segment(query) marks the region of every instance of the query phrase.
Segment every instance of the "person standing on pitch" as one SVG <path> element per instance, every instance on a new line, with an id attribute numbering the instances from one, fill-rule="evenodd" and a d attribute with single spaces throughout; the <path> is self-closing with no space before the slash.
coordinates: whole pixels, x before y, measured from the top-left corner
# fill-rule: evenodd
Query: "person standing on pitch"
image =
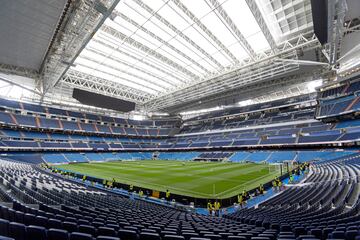
<path id="1" fill-rule="evenodd" d="M 219 217 L 220 215 L 220 201 L 219 203 L 217 199 L 214 203 L 215 216 Z"/>
<path id="2" fill-rule="evenodd" d="M 170 192 L 167 188 L 166 193 L 166 199 L 169 203 L 170 201 Z"/>
<path id="3" fill-rule="evenodd" d="M 241 210 L 243 208 L 244 202 L 243 196 L 244 195 L 240 194 L 238 196 L 238 205 L 239 203 Z"/>
<path id="4" fill-rule="evenodd" d="M 213 207 L 211 201 L 209 200 L 207 204 L 207 208 L 209 213 L 209 216 L 212 216 Z"/>

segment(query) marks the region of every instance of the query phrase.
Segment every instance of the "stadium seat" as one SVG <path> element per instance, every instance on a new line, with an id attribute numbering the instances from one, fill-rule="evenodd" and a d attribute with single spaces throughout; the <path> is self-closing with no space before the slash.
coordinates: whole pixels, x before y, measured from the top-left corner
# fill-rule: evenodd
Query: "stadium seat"
<path id="1" fill-rule="evenodd" d="M 223 238 L 219 235 L 211 234 L 204 234 L 203 236 L 204 238 L 208 238 L 212 240 L 219 240 Z"/>
<path id="2" fill-rule="evenodd" d="M 78 227 L 78 231 L 82 233 L 85 233 L 90 234 L 94 236 L 96 235 L 96 228 L 94 226 L 86 225 L 79 225 Z"/>
<path id="3" fill-rule="evenodd" d="M 52 228 L 50 229 L 49 229 L 47 234 L 48 236 L 48 240 L 58 240 L 60 239 L 67 240 L 69 239 L 69 235 L 67 231 L 65 230 Z"/>
<path id="4" fill-rule="evenodd" d="M 17 211 L 15 213 L 15 217 L 14 221 L 20 223 L 24 223 L 24 216 L 23 212 Z"/>
<path id="5" fill-rule="evenodd" d="M 72 222 L 69 222 L 65 221 L 64 223 L 63 221 L 63 226 L 64 230 L 68 231 L 69 233 L 76 232 L 78 231 L 78 227 L 76 223 Z"/>
<path id="6" fill-rule="evenodd" d="M 276 235 L 271 233 L 261 233 L 257 236 L 260 237 L 266 237 L 271 239 L 269 240 L 275 240 L 276 239 Z"/>
<path id="7" fill-rule="evenodd" d="M 354 240 L 357 235 L 359 235 L 359 231 L 357 230 L 347 230 L 345 234 L 345 236 L 346 240 Z"/>
<path id="8" fill-rule="evenodd" d="M 199 236 L 199 234 L 194 232 L 183 232 L 182 235 L 186 238 L 184 239 L 189 240 L 191 238 L 198 238 Z"/>
<path id="9" fill-rule="evenodd" d="M 8 220 L 0 219 L 0 235 L 6 236 L 10 236 L 8 235 L 9 233 L 9 222 Z"/>
<path id="10" fill-rule="evenodd" d="M 35 223 L 35 215 L 28 213 L 27 212 L 24 216 L 24 224 L 26 225 L 30 225 Z"/>
<path id="11" fill-rule="evenodd" d="M 313 229 L 310 231 L 310 235 L 313 235 L 317 238 L 321 239 L 322 237 L 322 230 L 320 229 Z"/>
<path id="12" fill-rule="evenodd" d="M 163 235 L 165 236 L 161 239 L 164 240 L 185 240 L 184 236 L 174 235 Z"/>
<path id="13" fill-rule="evenodd" d="M 249 239 L 245 236 L 228 236 L 228 238 L 226 239 L 231 240 L 245 240 Z"/>
<path id="14" fill-rule="evenodd" d="M 98 240 L 119 240 L 121 239 L 117 237 L 105 236 L 99 236 L 95 239 Z"/>
<path id="15" fill-rule="evenodd" d="M 211 240 L 208 238 L 190 238 L 190 240 Z"/>
<path id="16" fill-rule="evenodd" d="M 119 235 L 120 239 L 137 240 L 138 238 L 138 236 L 136 232 L 132 230 L 130 230 L 120 229 L 118 232 L 118 237 Z"/>
<path id="17" fill-rule="evenodd" d="M 100 227 L 97 229 L 97 233 L 98 235 L 109 236 L 113 236 L 113 237 L 117 236 L 116 232 L 113 228 L 105 227 Z"/>
<path id="18" fill-rule="evenodd" d="M 314 235 L 300 235 L 300 237 L 299 235 L 297 239 L 301 240 L 305 239 L 303 240 L 308 239 L 316 239 Z"/>
<path id="19" fill-rule="evenodd" d="M 345 232 L 336 230 L 332 232 L 331 235 L 331 239 L 345 239 Z"/>
<path id="20" fill-rule="evenodd" d="M 47 223 L 48 228 L 62 228 L 62 221 L 61 221 L 57 219 L 50 218 L 48 221 L 48 225 Z"/>
<path id="21" fill-rule="evenodd" d="M 0 240 L 14 240 L 16 239 L 12 238 L 4 236 L 0 236 Z"/>
<path id="22" fill-rule="evenodd" d="M 46 229 L 45 228 L 40 226 L 35 226 L 31 225 L 26 228 L 26 235 L 27 239 L 45 240 L 47 239 Z"/>
<path id="23" fill-rule="evenodd" d="M 37 226 L 41 226 L 47 228 L 48 220 L 46 217 L 42 216 L 36 216 L 35 219 L 35 223 Z"/>
<path id="24" fill-rule="evenodd" d="M 93 240 L 93 239 L 92 235 L 84 233 L 74 232 L 73 231 L 70 235 L 70 240 Z"/>
<path id="25" fill-rule="evenodd" d="M 159 234 L 156 233 L 142 232 L 140 234 L 140 240 L 160 240 L 160 238 Z"/>
<path id="26" fill-rule="evenodd" d="M 14 222 L 11 222 L 9 225 L 9 236 L 15 238 L 17 240 L 26 240 L 26 226 L 23 224 L 18 223 Z"/>

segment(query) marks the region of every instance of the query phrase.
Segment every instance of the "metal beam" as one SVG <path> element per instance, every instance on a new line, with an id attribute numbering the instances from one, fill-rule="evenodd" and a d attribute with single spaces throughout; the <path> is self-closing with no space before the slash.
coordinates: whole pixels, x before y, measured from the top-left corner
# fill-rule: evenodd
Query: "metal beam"
<path id="1" fill-rule="evenodd" d="M 209 59 L 212 63 L 216 64 L 217 67 L 221 69 L 223 69 L 223 66 L 212 56 L 197 44 L 193 41 L 187 36 L 178 29 L 168 21 L 155 12 L 154 10 L 140 0 L 134 0 L 134 2 L 138 4 L 138 5 L 149 13 L 156 18 L 161 22 L 168 27 L 180 37 L 190 44 L 195 48 Z"/>
<path id="2" fill-rule="evenodd" d="M 0 76 L 0 80 L 5 82 L 9 84 L 10 85 L 16 86 L 32 93 L 37 95 L 41 95 L 42 94 L 34 89 L 29 88 L 22 84 L 20 84 L 16 82 L 12 81 L 12 80 L 5 77 Z"/>
<path id="3" fill-rule="evenodd" d="M 323 62 L 312 61 L 304 60 L 292 59 L 288 59 L 278 58 L 280 59 L 275 59 L 275 61 L 283 62 L 287 62 L 294 63 L 301 65 L 313 66 L 320 65 L 328 67 L 330 66 L 329 63 Z"/>
<path id="4" fill-rule="evenodd" d="M 263 81 L 271 77 L 275 77 L 298 69 L 298 65 L 293 64 L 289 63 L 266 63 L 262 64 L 259 64 L 258 68 L 247 71 L 240 73 L 236 73 L 230 76 L 224 76 L 223 78 L 214 80 L 214 81 L 196 85 L 186 89 L 186 91 L 177 92 L 165 98 L 161 98 L 156 100 L 151 101 L 154 105 L 147 108 L 152 109 L 155 107 L 156 110 L 160 109 L 164 109 L 170 106 L 180 104 L 184 104 L 190 101 L 202 98 L 206 98 L 216 93 L 220 93 L 228 91 L 232 89 L 237 89 L 246 85 L 258 82 Z"/>
<path id="5" fill-rule="evenodd" d="M 249 60 L 241 65 L 235 66 L 227 71 L 223 71 L 209 78 L 193 82 L 193 84 L 180 87 L 178 89 L 166 94 L 164 94 L 146 103 L 148 109 L 163 109 L 168 107 L 177 103 L 189 101 L 190 99 L 203 96 L 209 96 L 215 93 L 220 92 L 249 83 L 256 78 L 260 80 L 264 80 L 266 75 L 267 77 L 281 74 L 291 70 L 294 66 L 299 65 L 294 63 L 277 63 L 273 61 L 277 58 L 297 58 L 297 50 L 302 49 L 309 49 L 319 47 L 319 42 L 313 33 L 309 34 L 301 35 L 296 38 L 291 39 L 278 45 L 279 52 L 277 53 L 272 52 L 263 53 L 257 56 L 258 61 Z"/>
<path id="6" fill-rule="evenodd" d="M 192 63 L 193 64 L 204 71 L 205 73 L 209 73 L 210 71 L 200 64 L 195 60 L 190 57 L 175 47 L 168 42 L 163 39 L 154 33 L 144 27 L 129 17 L 117 11 L 114 11 L 113 14 L 123 19 L 137 28 L 141 30 L 161 43 L 165 46 L 169 48 Z M 159 48 L 161 47 L 160 45 Z"/>
<path id="7" fill-rule="evenodd" d="M 259 26 L 269 44 L 272 50 L 276 52 L 278 51 L 276 43 L 268 27 L 260 10 L 255 0 L 246 0 L 246 2 L 253 15 Z"/>
<path id="8" fill-rule="evenodd" d="M 231 52 L 215 35 L 194 15 L 183 3 L 178 0 L 172 0 L 173 3 L 184 13 L 188 16 L 191 20 L 195 24 L 203 31 L 220 47 L 231 59 L 234 63 L 238 63 L 239 61 Z"/>
<path id="9" fill-rule="evenodd" d="M 140 104 L 153 98 L 154 96 L 146 92 L 141 91 L 121 84 L 87 74 L 73 70 L 69 70 L 65 76 L 60 80 L 65 84 L 74 87 L 92 91 L 97 93 L 122 99 L 135 102 Z"/>
<path id="10" fill-rule="evenodd" d="M 233 22 L 226 12 L 222 7 L 220 3 L 216 0 L 209 0 L 215 9 L 221 16 L 226 22 L 230 28 L 234 33 L 236 36 L 240 41 L 240 43 L 246 52 L 247 52 L 251 59 L 255 59 L 256 54 L 248 42 L 237 27 Z"/>
<path id="11" fill-rule="evenodd" d="M 51 52 L 44 61 L 42 74 L 43 76 L 44 93 L 51 90 L 58 82 L 74 62 L 77 57 L 113 10 L 119 2 L 121 0 L 113 0 L 109 1 L 103 0 L 80 0 L 78 1 L 71 1 L 68 12 L 61 24 L 60 29 L 60 33 L 57 40 L 49 51 Z"/>
<path id="12" fill-rule="evenodd" d="M 35 79 L 40 79 L 40 74 L 35 70 L 17 66 L 6 64 L 4 64 L 0 63 L 0 72 L 2 72 L 8 74 L 13 74 L 30 78 Z"/>
<path id="13" fill-rule="evenodd" d="M 327 43 L 325 47 L 327 54 L 324 54 L 328 57 L 330 65 L 334 65 L 338 62 L 340 43 L 345 29 L 344 25 L 345 15 L 347 8 L 346 0 L 328 0 L 328 27 L 327 32 L 328 30 L 328 36 Z"/>
<path id="14" fill-rule="evenodd" d="M 246 88 L 237 89 L 233 89 L 227 92 L 213 95 L 211 98 L 203 98 L 184 105 L 175 105 L 165 110 L 171 113 L 178 113 L 184 111 L 193 111 L 197 109 L 206 108 L 210 108 L 223 103 L 228 102 L 237 102 L 249 99 L 253 99 L 262 96 L 267 96 L 273 92 L 281 90 L 287 90 L 296 84 L 305 85 L 309 82 L 317 79 L 321 76 L 321 72 L 318 71 L 305 74 L 298 74 L 285 77 L 278 78 L 274 78 L 270 80 L 263 82 L 259 82 L 246 86 Z M 199 105 L 199 100 L 201 102 Z"/>
<path id="15" fill-rule="evenodd" d="M 122 33 L 109 26 L 105 25 L 104 24 L 101 28 L 102 31 L 112 36 L 117 39 L 121 40 L 125 42 L 131 46 L 136 48 L 142 51 L 163 62 L 172 67 L 178 71 L 183 73 L 193 79 L 197 79 L 200 77 L 193 73 L 182 66 L 173 61 L 161 54 L 152 49 L 145 45 Z"/>

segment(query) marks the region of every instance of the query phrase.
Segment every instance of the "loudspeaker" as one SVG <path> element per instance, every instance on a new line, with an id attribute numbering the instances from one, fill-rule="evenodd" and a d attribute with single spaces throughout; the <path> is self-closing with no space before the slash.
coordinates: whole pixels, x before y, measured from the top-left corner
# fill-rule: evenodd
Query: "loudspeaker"
<path id="1" fill-rule="evenodd" d="M 326 44 L 328 40 L 328 30 L 327 32 L 328 24 L 327 18 L 328 16 L 328 5 L 327 0 L 311 0 L 312 14 L 313 22 L 314 32 L 316 36 L 319 40 L 322 45 Z"/>

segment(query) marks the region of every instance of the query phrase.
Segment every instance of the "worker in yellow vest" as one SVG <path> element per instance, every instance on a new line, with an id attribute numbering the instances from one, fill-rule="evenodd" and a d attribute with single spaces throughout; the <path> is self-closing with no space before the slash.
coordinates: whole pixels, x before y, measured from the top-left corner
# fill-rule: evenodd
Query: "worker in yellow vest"
<path id="1" fill-rule="evenodd" d="M 166 193 L 166 200 L 169 201 L 170 201 L 170 192 L 167 188 Z"/>
<path id="2" fill-rule="evenodd" d="M 143 192 L 140 188 L 139 193 L 139 197 L 142 198 L 143 196 Z"/>
<path id="3" fill-rule="evenodd" d="M 207 204 L 207 208 L 210 216 L 212 216 L 213 207 L 211 201 L 209 200 Z"/>
<path id="4" fill-rule="evenodd" d="M 104 178 L 103 182 L 102 182 L 104 187 L 108 186 L 107 185 L 107 182 Z"/>
<path id="5" fill-rule="evenodd" d="M 220 201 L 219 203 L 217 199 L 214 203 L 215 216 L 219 217 L 220 215 Z"/>
<path id="6" fill-rule="evenodd" d="M 238 203 L 240 206 L 240 208 L 242 208 L 244 204 L 244 199 L 242 194 L 239 194 L 238 197 Z"/>
<path id="7" fill-rule="evenodd" d="M 259 194 L 262 195 L 263 195 L 265 191 L 264 188 L 263 184 L 260 184 L 259 189 Z"/>

